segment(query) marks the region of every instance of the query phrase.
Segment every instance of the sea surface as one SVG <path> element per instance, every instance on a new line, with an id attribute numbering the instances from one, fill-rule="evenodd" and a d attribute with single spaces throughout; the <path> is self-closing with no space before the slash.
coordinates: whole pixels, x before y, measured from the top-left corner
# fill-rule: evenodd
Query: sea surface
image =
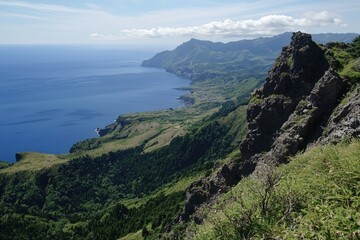
<path id="1" fill-rule="evenodd" d="M 120 114 L 152 110 L 181 107 L 182 103 L 176 99 L 184 93 L 173 88 L 188 86 L 189 81 L 166 72 L 161 69 L 140 67 L 142 60 L 152 57 L 155 51 L 128 51 L 113 47 L 85 46 L 2 45 L 0 51 L 0 160 L 11 162 L 15 162 L 15 153 L 24 151 L 54 153 L 67 153 L 72 145 L 78 141 L 89 138 L 96 137 L 95 129 L 112 123 Z"/>

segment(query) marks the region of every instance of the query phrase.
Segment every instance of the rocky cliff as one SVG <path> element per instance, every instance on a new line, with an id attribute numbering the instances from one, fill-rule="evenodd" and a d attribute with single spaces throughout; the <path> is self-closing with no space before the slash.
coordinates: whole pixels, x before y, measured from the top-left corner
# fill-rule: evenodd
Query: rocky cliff
<path id="1" fill-rule="evenodd" d="M 202 179 L 191 185 L 187 194 L 187 201 L 178 221 L 186 221 L 192 217 L 198 222 L 202 221 L 196 216 L 196 210 L 203 204 L 212 200 L 220 193 L 225 192 L 242 179 L 242 177 L 252 173 L 260 163 L 270 163 L 275 165 L 288 162 L 290 157 L 316 144 L 337 143 L 346 138 L 360 137 L 360 94 L 359 79 L 350 81 L 339 76 L 338 72 L 333 69 L 334 65 L 339 63 L 325 46 L 320 46 L 313 42 L 311 36 L 304 33 L 298 32 L 293 34 L 290 45 L 283 48 L 281 53 L 267 77 L 263 88 L 255 91 L 248 105 L 247 114 L 248 133 L 240 145 L 242 157 L 241 161 L 220 167 L 213 175 Z"/>

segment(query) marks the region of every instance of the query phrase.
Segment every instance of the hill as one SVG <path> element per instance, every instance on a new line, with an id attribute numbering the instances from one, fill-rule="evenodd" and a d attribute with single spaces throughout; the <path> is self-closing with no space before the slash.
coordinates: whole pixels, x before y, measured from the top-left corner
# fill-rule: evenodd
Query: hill
<path id="1" fill-rule="evenodd" d="M 287 32 L 282 34 L 266 38 L 262 37 L 250 40 L 242 40 L 234 42 L 224 43 L 207 41 L 192 39 L 184 43 L 171 51 L 165 51 L 157 54 L 151 59 L 143 61 L 142 66 L 151 67 L 161 67 L 172 73 L 197 81 L 206 80 L 210 77 L 214 77 L 218 74 L 226 74 L 230 75 L 235 72 L 239 72 L 243 69 L 254 72 L 258 71 L 269 70 L 273 61 L 280 52 L 282 48 L 290 43 L 292 33 Z M 358 34 L 353 33 L 339 34 L 328 33 L 326 34 L 316 34 L 312 35 L 315 42 L 323 44 L 330 42 L 351 42 Z"/>
<path id="2" fill-rule="evenodd" d="M 358 140 L 352 140 L 360 137 L 360 38 L 356 38 L 352 43 L 330 43 L 322 46 L 313 42 L 310 35 L 298 32 L 292 35 L 290 44 L 284 47 L 265 80 L 263 87 L 253 92 L 246 107 L 244 103 L 245 93 L 226 101 L 202 99 L 189 108 L 122 116 L 107 128 L 102 137 L 75 144 L 70 155 L 46 156 L 35 154 L 20 154 L 17 163 L 10 166 L 2 165 L 0 171 L 0 239 L 7 239 L 172 239 L 195 238 L 199 239 L 278 238 L 296 237 L 311 238 L 357 238 L 359 225 L 359 204 L 358 167 L 359 161 Z M 222 213 L 219 220 L 213 217 L 214 211 Z M 223 81 L 210 80 L 214 84 L 221 85 Z M 32 165 L 34 159 L 35 167 L 25 169 L 27 164 Z"/>
<path id="3" fill-rule="evenodd" d="M 221 239 L 233 239 L 254 237 L 261 238 L 267 236 L 271 238 L 285 238 L 285 233 L 291 235 L 291 229 L 300 227 L 300 223 L 294 221 L 290 223 L 284 222 L 288 215 L 301 212 L 303 208 L 320 207 L 309 204 L 301 207 L 292 206 L 288 209 L 283 209 L 279 206 L 270 203 L 270 193 L 277 183 L 272 178 L 266 178 L 266 173 L 271 167 L 270 176 L 278 165 L 290 162 L 294 155 L 305 151 L 304 158 L 308 158 L 310 153 L 306 154 L 313 147 L 318 145 L 340 143 L 345 139 L 360 138 L 359 98 L 360 78 L 358 65 L 360 55 L 356 53 L 360 43 L 360 38 L 356 38 L 353 44 L 331 43 L 326 46 L 320 46 L 313 42 L 310 35 L 298 32 L 293 34 L 291 44 L 284 48 L 267 77 L 264 86 L 255 92 L 250 100 L 247 110 L 248 133 L 240 145 L 241 159 L 223 166 L 212 175 L 199 180 L 188 188 L 186 203 L 174 226 L 192 223 L 185 235 L 175 227 L 172 233 L 175 238 L 191 234 L 192 227 L 211 219 L 206 218 L 207 209 L 213 207 L 224 212 L 224 222 L 210 224 L 213 228 L 216 237 L 218 233 Z M 228 191 L 239 182 L 240 187 L 245 184 L 242 179 L 250 174 L 250 179 L 256 177 L 264 185 L 263 189 L 252 186 L 248 186 L 244 192 L 237 192 L 230 201 L 222 202 L 218 200 L 219 194 Z M 346 236 L 356 236 L 356 229 L 358 225 L 359 216 L 355 215 L 350 221 L 353 227 L 346 230 Z M 243 202 L 242 196 L 251 196 L 255 194 L 260 194 L 258 203 Z M 308 234 L 325 236 L 323 229 L 311 229 Z M 359 165 L 358 154 L 354 151 L 351 160 L 355 167 Z M 227 215 L 228 206 L 236 206 L 237 211 L 232 215 Z M 347 207 L 349 211 L 354 213 L 358 211 L 358 203 Z M 286 225 L 285 230 L 276 233 L 277 224 Z M 339 228 L 334 227 L 328 234 L 334 238 Z M 355 190 L 348 196 L 357 199 L 359 193 Z M 321 200 L 321 192 L 313 195 L 317 202 Z M 321 159 L 326 158 L 326 151 L 318 154 Z M 340 55 L 345 57 L 341 60 L 335 58 Z M 335 220 L 327 223 L 336 226 Z M 340 174 L 341 169 L 337 169 L 335 174 Z M 222 232 L 221 228 L 232 230 Z M 350 67 L 352 74 L 346 73 Z M 350 185 L 356 189 L 360 186 Z M 337 211 L 333 207 L 330 211 Z M 207 235 L 199 233 L 201 237 Z M 219 203 L 222 207 L 216 208 Z M 309 180 L 308 184 L 314 184 Z"/>
<path id="4" fill-rule="evenodd" d="M 169 72 L 188 79 L 193 80 L 190 88 L 193 93 L 188 97 L 198 101 L 202 99 L 210 100 L 215 99 L 223 100 L 228 98 L 248 96 L 253 89 L 262 85 L 267 74 L 283 47 L 289 44 L 291 40 L 292 33 L 289 32 L 271 37 L 262 37 L 250 40 L 243 40 L 226 43 L 215 42 L 193 39 L 187 41 L 171 51 L 160 52 L 150 59 L 143 61 L 142 66 L 163 68 Z M 317 42 L 323 44 L 330 42 L 351 42 L 358 34 L 354 33 L 340 34 L 326 33 L 328 34 L 314 34 L 313 39 Z"/>

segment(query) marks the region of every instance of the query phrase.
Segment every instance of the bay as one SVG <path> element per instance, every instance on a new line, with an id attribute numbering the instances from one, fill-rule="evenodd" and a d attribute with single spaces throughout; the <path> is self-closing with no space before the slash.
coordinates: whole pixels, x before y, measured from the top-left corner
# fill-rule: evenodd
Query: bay
<path id="1" fill-rule="evenodd" d="M 86 46 L 2 45 L 0 49 L 0 110 L 1 114 L 0 123 L 0 160 L 11 162 L 15 160 L 15 152 L 25 152 L 66 153 L 75 142 L 96 136 L 94 128 L 108 126 L 119 114 L 181 107 L 182 103 L 176 99 L 185 92 L 173 89 L 189 85 L 189 81 L 166 72 L 162 69 L 140 67 L 142 60 L 152 57 L 156 52 L 141 50 L 126 51 L 116 47 Z"/>

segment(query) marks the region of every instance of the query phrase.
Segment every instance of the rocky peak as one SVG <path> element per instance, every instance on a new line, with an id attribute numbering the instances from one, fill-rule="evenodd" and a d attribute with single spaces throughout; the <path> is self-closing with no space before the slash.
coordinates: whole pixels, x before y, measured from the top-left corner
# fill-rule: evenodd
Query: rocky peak
<path id="1" fill-rule="evenodd" d="M 300 32 L 293 33 L 291 40 L 290 47 L 294 48 L 292 49 L 300 48 L 304 47 L 308 45 L 312 45 L 313 43 L 311 35 L 304 33 Z"/>
<path id="2" fill-rule="evenodd" d="M 201 224 L 201 220 L 197 215 L 198 209 L 203 205 L 212 201 L 219 194 L 227 191 L 245 176 L 254 172 L 263 163 L 279 164 L 288 162 L 290 157 L 312 145 L 316 144 L 337 143 L 347 137 L 360 137 L 360 84 L 350 87 L 348 82 L 339 76 L 337 72 L 330 68 L 325 56 L 325 51 L 312 41 L 310 35 L 299 32 L 293 34 L 291 45 L 284 47 L 272 70 L 270 71 L 263 88 L 255 91 L 249 104 L 247 112 L 248 132 L 240 147 L 242 158 L 240 163 L 232 163 L 228 166 L 224 165 L 213 175 L 202 179 L 191 185 L 187 192 L 187 199 L 183 211 L 176 221 L 185 222 L 192 218 Z"/>
<path id="3" fill-rule="evenodd" d="M 248 127 L 249 130 L 246 138 L 240 146 L 243 158 L 248 159 L 258 153 L 269 151 L 276 138 L 282 125 L 287 121 L 289 117 L 294 111 L 299 102 L 308 96 L 316 84 L 329 68 L 329 65 L 325 57 L 324 51 L 311 39 L 311 35 L 299 32 L 293 33 L 292 40 L 289 46 L 284 47 L 274 66 L 265 81 L 263 88 L 257 91 L 253 98 L 257 98 L 249 105 L 247 113 Z"/>
<path id="4" fill-rule="evenodd" d="M 329 65 L 325 57 L 324 52 L 316 43 L 311 40 L 311 35 L 299 32 L 293 34 L 291 42 L 289 46 L 283 48 L 282 54 L 278 57 L 274 66 L 266 80 L 263 89 L 263 97 L 267 97 L 274 94 L 281 94 L 290 97 L 295 100 L 297 100 L 310 92 L 316 82 L 324 73 L 328 69 Z"/>

